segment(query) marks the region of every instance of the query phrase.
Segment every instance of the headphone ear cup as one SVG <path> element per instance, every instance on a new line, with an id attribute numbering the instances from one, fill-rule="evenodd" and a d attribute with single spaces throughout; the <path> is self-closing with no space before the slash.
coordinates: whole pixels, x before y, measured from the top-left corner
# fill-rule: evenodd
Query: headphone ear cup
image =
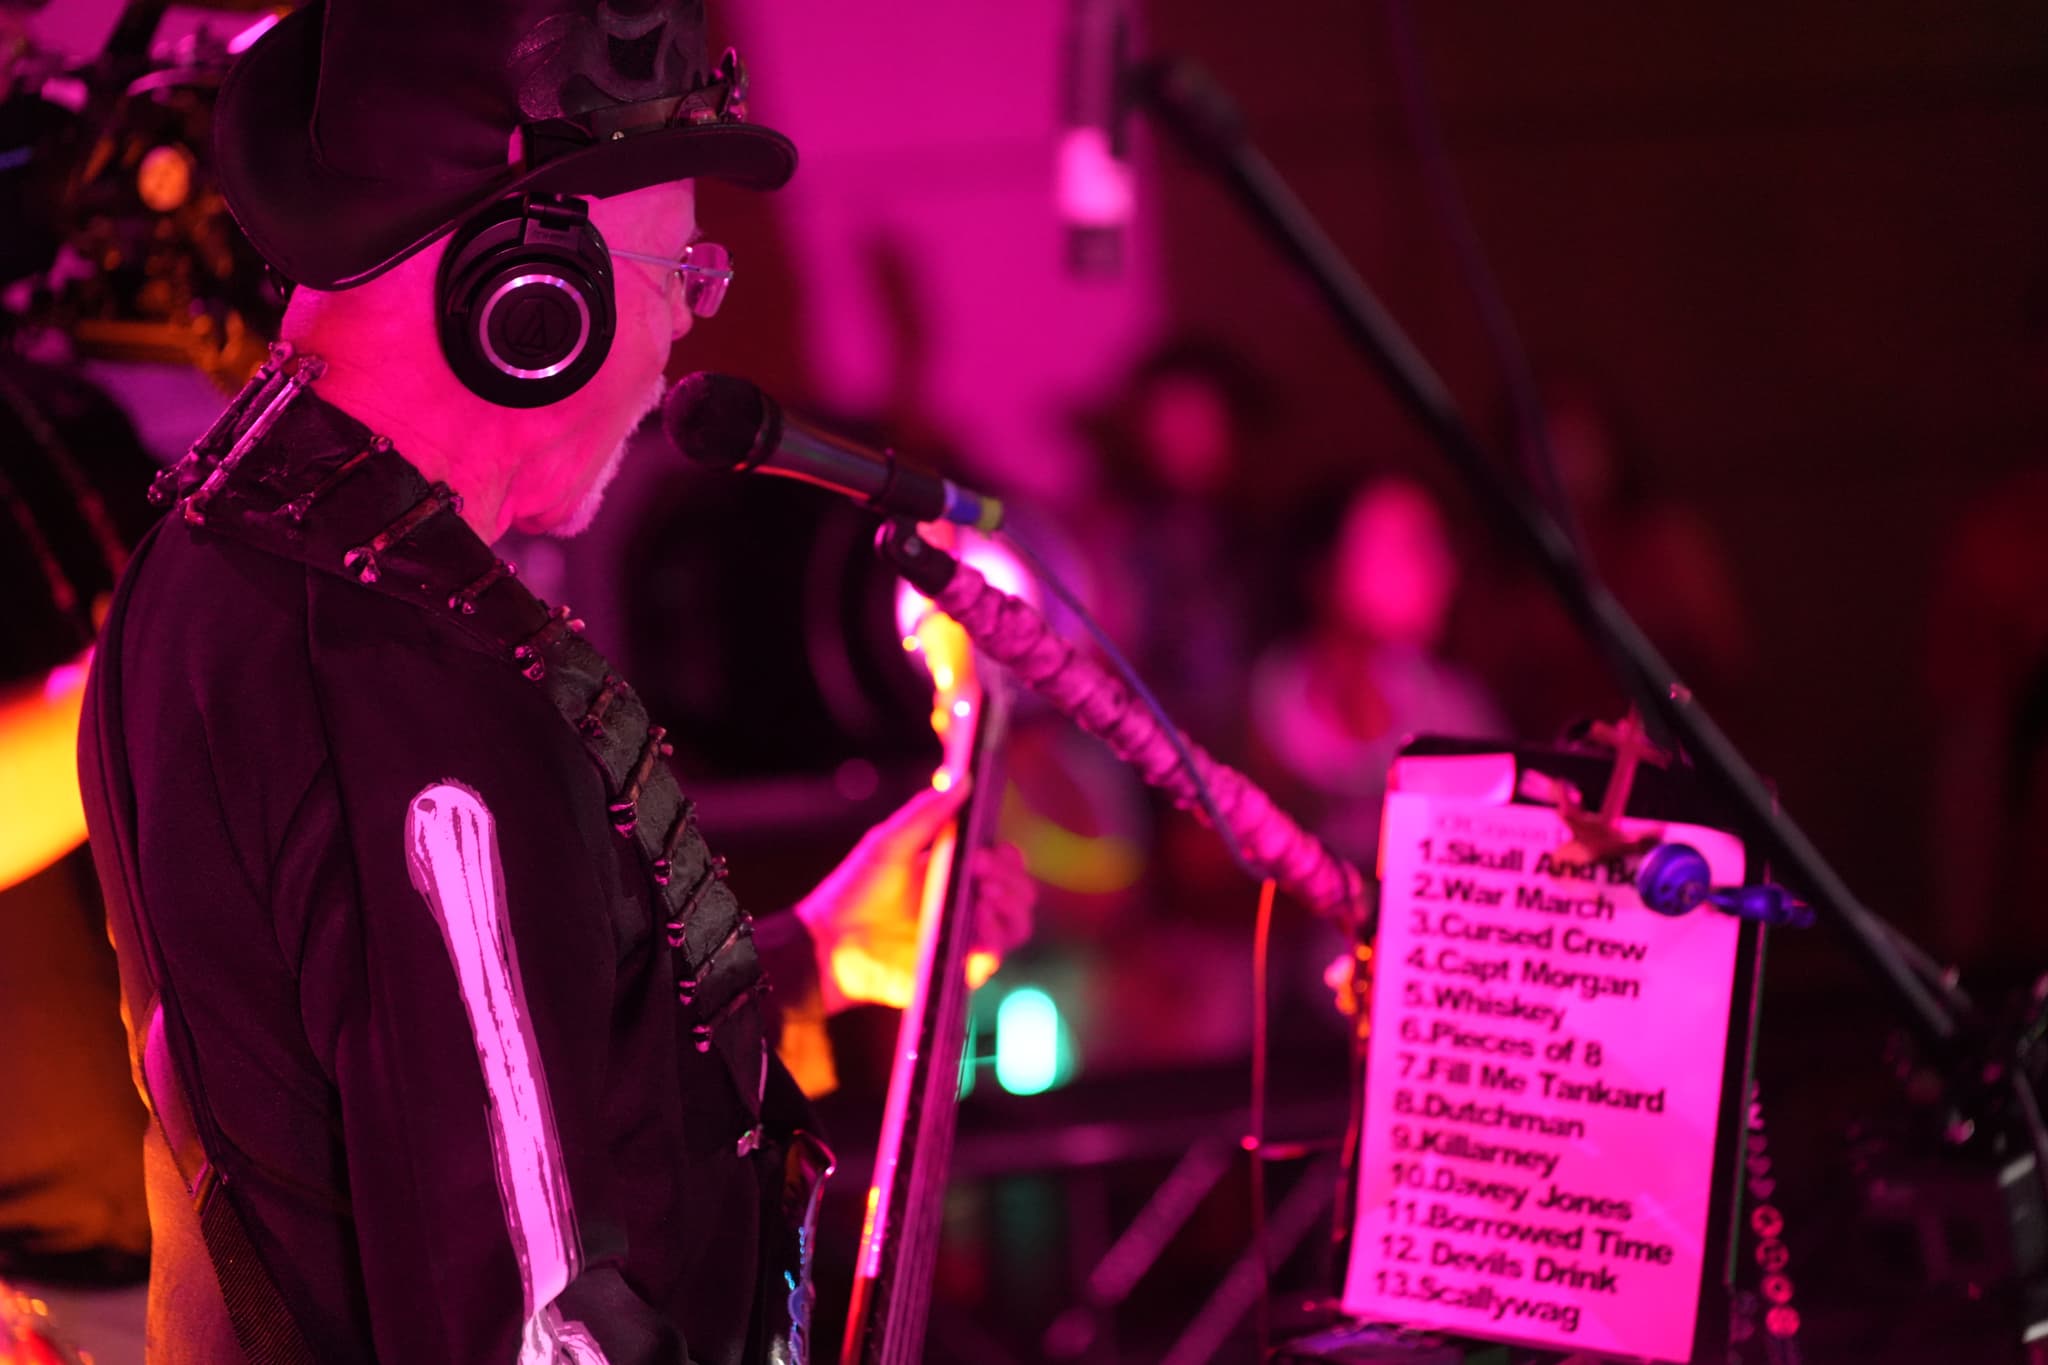
<path id="1" fill-rule="evenodd" d="M 439 341 L 452 370 L 474 393 L 504 407 L 531 408 L 558 402 L 580 389 L 603 364 L 615 332 L 615 307 L 608 249 L 579 201 L 544 202 L 514 199 L 467 226 L 446 250 L 437 284 Z"/>

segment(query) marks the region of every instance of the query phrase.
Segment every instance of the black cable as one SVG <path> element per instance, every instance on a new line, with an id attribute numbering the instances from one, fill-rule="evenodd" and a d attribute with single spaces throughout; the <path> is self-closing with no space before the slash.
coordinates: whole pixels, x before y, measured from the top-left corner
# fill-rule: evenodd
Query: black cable
<path id="1" fill-rule="evenodd" d="M 1258 1307 L 1258 1359 L 1264 1360 L 1272 1340 L 1271 1287 L 1272 1270 L 1267 1239 L 1265 1179 L 1265 1142 L 1270 1056 L 1269 999 L 1270 975 L 1270 943 L 1277 883 L 1268 877 L 1262 884 L 1254 932 L 1253 969 L 1253 1029 L 1249 1131 L 1244 1143 L 1250 1158 L 1250 1192 L 1254 1252 L 1259 1266 L 1261 1290 Z"/>

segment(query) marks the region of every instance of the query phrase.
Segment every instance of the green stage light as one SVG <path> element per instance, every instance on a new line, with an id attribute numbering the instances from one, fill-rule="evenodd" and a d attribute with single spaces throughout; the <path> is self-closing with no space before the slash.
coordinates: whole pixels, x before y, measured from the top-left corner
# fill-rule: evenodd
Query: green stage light
<path id="1" fill-rule="evenodd" d="M 1002 1001 L 997 1012 L 995 1069 L 998 1084 L 1013 1095 L 1031 1095 L 1045 1092 L 1062 1083 L 1063 1026 L 1058 1007 L 1048 994 L 1034 987 L 1021 987 L 1009 993 Z"/>

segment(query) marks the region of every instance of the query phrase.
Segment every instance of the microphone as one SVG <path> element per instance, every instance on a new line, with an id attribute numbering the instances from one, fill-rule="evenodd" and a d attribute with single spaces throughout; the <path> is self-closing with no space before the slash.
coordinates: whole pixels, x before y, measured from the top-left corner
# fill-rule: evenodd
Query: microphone
<path id="1" fill-rule="evenodd" d="M 810 483 L 853 498 L 885 516 L 908 518 L 920 522 L 947 521 L 989 532 L 1002 525 L 1002 503 L 902 462 L 890 451 L 873 449 L 792 418 L 756 385 L 739 377 L 699 371 L 678 381 L 663 403 L 663 429 L 683 457 L 708 468 L 739 473 L 755 471 Z"/>
<path id="2" fill-rule="evenodd" d="M 1062 122 L 1056 177 L 1056 202 L 1066 237 L 1066 261 L 1069 274 L 1079 278 L 1112 278 L 1121 272 L 1125 233 L 1132 219 L 1135 199 L 1126 128 L 1129 31 L 1122 0 L 1069 0 L 1063 59 Z"/>

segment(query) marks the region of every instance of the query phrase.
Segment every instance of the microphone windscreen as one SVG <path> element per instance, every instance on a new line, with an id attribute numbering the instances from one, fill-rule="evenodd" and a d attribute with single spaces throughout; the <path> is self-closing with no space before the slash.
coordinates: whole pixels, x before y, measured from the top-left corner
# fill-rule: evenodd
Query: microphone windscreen
<path id="1" fill-rule="evenodd" d="M 675 383 L 663 404 L 663 428 L 671 442 L 687 460 L 713 469 L 726 470 L 746 469 L 772 453 L 780 436 L 779 409 L 756 384 L 734 376 L 712 372 L 696 372 Z"/>

